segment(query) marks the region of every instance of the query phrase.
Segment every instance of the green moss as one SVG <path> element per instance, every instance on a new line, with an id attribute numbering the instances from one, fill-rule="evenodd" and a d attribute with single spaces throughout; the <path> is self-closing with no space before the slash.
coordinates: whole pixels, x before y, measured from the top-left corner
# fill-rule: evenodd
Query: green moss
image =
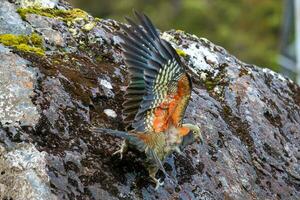
<path id="1" fill-rule="evenodd" d="M 178 33 L 185 33 L 185 31 L 179 29 L 175 31 Z"/>
<path id="2" fill-rule="evenodd" d="M 212 91 L 214 88 L 218 83 L 219 82 L 211 80 L 207 80 L 204 82 L 206 87 L 208 91 Z"/>
<path id="3" fill-rule="evenodd" d="M 97 56 L 96 59 L 97 62 L 102 62 L 103 61 L 103 57 L 101 56 Z"/>
<path id="4" fill-rule="evenodd" d="M 218 76 L 213 79 L 213 78 L 210 77 L 213 75 L 208 76 L 204 82 L 205 86 L 207 89 L 207 91 L 211 93 L 212 92 L 213 92 L 216 86 L 222 86 L 222 83 L 221 82 L 224 77 L 224 74 L 219 74 Z M 224 91 L 219 92 L 222 94 L 223 92 Z"/>
<path id="5" fill-rule="evenodd" d="M 95 22 L 91 22 L 89 23 L 88 23 L 83 26 L 83 30 L 88 31 L 92 30 L 96 25 L 96 23 Z"/>
<path id="6" fill-rule="evenodd" d="M 53 18 L 58 18 L 66 22 L 73 21 L 75 21 L 79 19 L 87 19 L 88 15 L 87 13 L 80 9 L 63 10 L 47 8 L 29 7 L 31 8 L 22 8 L 18 9 L 18 12 L 24 21 L 26 19 L 26 15 L 29 14 L 34 14 L 48 17 Z"/>
<path id="7" fill-rule="evenodd" d="M 34 14 L 50 17 L 54 17 L 50 12 L 46 12 L 42 11 L 42 9 L 41 9 L 30 7 L 32 8 L 19 8 L 17 11 L 23 20 L 27 19 L 26 18 L 26 15 L 30 13 L 33 14 Z M 43 10 L 47 10 L 45 9 L 43 9 Z"/>
<path id="8" fill-rule="evenodd" d="M 34 53 L 40 56 L 44 56 L 45 54 L 44 50 L 40 48 L 31 46 L 25 44 L 21 44 L 15 47 L 17 48 L 17 49 L 24 52 L 29 52 Z"/>
<path id="9" fill-rule="evenodd" d="M 185 53 L 186 52 L 181 49 L 176 49 L 177 54 L 183 57 L 186 57 L 188 55 Z"/>
<path id="10" fill-rule="evenodd" d="M 222 64 L 224 65 L 219 66 L 219 72 L 215 77 L 214 75 L 209 73 L 208 75 L 203 82 L 208 92 L 216 98 L 221 99 L 223 98 L 224 92 L 224 86 L 227 84 L 225 80 L 226 78 L 226 72 L 225 70 L 228 65 L 226 64 Z M 218 87 L 218 88 L 215 87 L 219 86 Z"/>
<path id="11" fill-rule="evenodd" d="M 0 37 L 0 43 L 4 44 L 2 45 L 13 47 L 21 51 L 25 52 L 29 52 L 34 53 L 41 56 L 45 55 L 45 53 L 43 47 L 43 41 L 41 37 L 38 34 L 34 33 L 30 35 L 21 35 L 5 34 L 1 34 Z"/>
<path id="12" fill-rule="evenodd" d="M 31 34 L 29 37 L 29 41 L 35 46 L 42 47 L 43 45 L 43 40 L 41 36 L 35 33 Z"/>

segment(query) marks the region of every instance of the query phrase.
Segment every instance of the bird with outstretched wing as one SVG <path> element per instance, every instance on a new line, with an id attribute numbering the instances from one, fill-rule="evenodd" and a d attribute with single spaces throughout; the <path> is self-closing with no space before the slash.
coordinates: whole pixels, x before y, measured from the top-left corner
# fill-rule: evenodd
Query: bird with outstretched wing
<path id="1" fill-rule="evenodd" d="M 115 153 L 121 153 L 121 159 L 128 146 L 132 146 L 140 151 L 145 152 L 147 157 L 147 167 L 150 176 L 156 184 L 157 189 L 162 183 L 155 176 L 159 168 L 165 173 L 162 163 L 168 155 L 175 151 L 180 152 L 180 148 L 183 144 L 191 143 L 195 138 L 202 137 L 198 126 L 191 124 L 183 124 L 183 117 L 191 96 L 192 82 L 183 65 L 177 53 L 170 43 L 162 39 L 154 26 L 146 15 L 135 12 L 140 25 L 128 18 L 126 18 L 131 27 L 120 25 L 122 29 L 125 33 L 118 34 L 124 42 L 121 44 L 125 61 L 130 77 L 130 81 L 124 96 L 123 110 L 124 122 L 129 125 L 127 131 L 121 131 L 95 127 L 91 129 L 94 132 L 114 135 L 125 139 L 120 150 Z"/>

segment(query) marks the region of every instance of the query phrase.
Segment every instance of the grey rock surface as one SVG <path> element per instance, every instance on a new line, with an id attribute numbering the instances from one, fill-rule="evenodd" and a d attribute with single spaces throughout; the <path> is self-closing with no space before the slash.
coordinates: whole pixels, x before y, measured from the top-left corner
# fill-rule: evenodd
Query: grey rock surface
<path id="1" fill-rule="evenodd" d="M 120 38 L 116 36 L 120 23 L 112 20 L 100 20 L 88 15 L 73 20 L 27 13 L 25 21 L 18 24 L 28 23 L 30 28 L 43 38 L 46 56 L 40 56 L 0 45 L 0 111 L 0 121 L 0 198 L 15 199 L 173 199 L 299 199 L 300 191 L 300 88 L 290 80 L 272 71 L 243 63 L 222 48 L 205 39 L 179 31 L 170 31 L 162 33 L 162 37 L 171 42 L 174 47 L 181 50 L 181 57 L 193 80 L 193 91 L 191 100 L 186 113 L 185 119 L 200 125 L 204 138 L 204 145 L 196 142 L 185 149 L 184 155 L 172 154 L 164 165 L 168 173 L 175 178 L 176 184 L 165 178 L 165 185 L 156 192 L 143 165 L 143 155 L 133 151 L 128 152 L 122 160 L 112 154 L 120 146 L 120 139 L 91 133 L 88 127 L 95 125 L 113 129 L 124 130 L 121 111 L 124 91 L 128 82 L 128 77 L 121 53 Z M 67 3 L 60 1 L 39 0 L 41 6 L 53 5 L 53 9 L 72 9 Z M 8 1 L 2 0 L 16 10 L 29 1 L 28 0 Z M 16 34 L 8 29 L 0 23 L 0 31 Z M 0 12 L 0 18 L 5 17 L 6 13 Z M 164 178 L 162 173 L 158 173 L 160 177 Z"/>
<path id="2" fill-rule="evenodd" d="M 0 166 L 1 170 L 0 183 L 0 199 L 27 199 L 42 200 L 55 199 L 56 197 L 50 192 L 50 188 L 49 177 L 46 170 L 46 153 L 37 150 L 34 145 L 30 144 L 23 144 L 19 143 L 13 149 L 4 149 L 3 146 L 0 146 Z"/>
<path id="3" fill-rule="evenodd" d="M 58 5 L 59 0 L 12 0 L 14 3 L 22 8 L 24 8 L 39 7 L 44 8 L 53 8 Z"/>
<path id="4" fill-rule="evenodd" d="M 29 25 L 25 22 L 24 22 L 16 11 L 17 6 L 5 0 L 1 0 L 0 3 L 0 34 L 10 33 L 17 34 L 30 34 L 32 30 L 31 29 Z"/>
<path id="5" fill-rule="evenodd" d="M 2 49 L 0 52 L 0 99 L 0 122 L 2 126 L 11 125 L 17 125 L 21 124 L 23 126 L 27 125 L 34 126 L 38 122 L 39 116 L 36 105 L 33 105 L 31 98 L 34 95 L 33 90 L 36 83 L 36 79 L 37 69 L 34 69 L 27 65 L 29 64 L 28 61 L 22 58 L 16 54 L 9 52 L 7 48 L 2 47 Z"/>

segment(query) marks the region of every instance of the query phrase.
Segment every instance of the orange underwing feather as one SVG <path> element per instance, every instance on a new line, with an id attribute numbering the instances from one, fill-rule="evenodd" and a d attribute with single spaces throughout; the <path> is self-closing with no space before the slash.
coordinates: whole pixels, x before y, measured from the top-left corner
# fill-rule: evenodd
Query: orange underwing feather
<path id="1" fill-rule="evenodd" d="M 172 120 L 174 125 L 177 127 L 181 125 L 183 116 L 185 112 L 187 106 L 190 99 L 191 91 L 191 86 L 189 78 L 187 75 L 185 75 L 179 80 L 178 85 L 176 107 L 172 115 Z"/>

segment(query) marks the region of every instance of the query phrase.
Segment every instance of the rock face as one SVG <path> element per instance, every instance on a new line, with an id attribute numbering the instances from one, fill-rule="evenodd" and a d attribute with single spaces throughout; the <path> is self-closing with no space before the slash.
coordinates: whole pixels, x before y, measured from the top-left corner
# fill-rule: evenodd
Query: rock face
<path id="1" fill-rule="evenodd" d="M 121 39 L 114 34 L 119 30 L 118 21 L 95 19 L 83 11 L 71 8 L 66 2 L 45 0 L 2 0 L 0 10 L 0 23 L 0 33 L 29 35 L 38 34 L 42 41 L 42 47 L 36 47 L 32 38 L 25 43 L 10 43 L 9 37 L 0 36 L 0 78 L 0 199 L 143 199 L 300 199 L 300 88 L 290 80 L 274 72 L 241 62 L 222 48 L 204 39 L 179 31 L 171 31 L 161 34 L 178 50 L 193 80 L 193 93 L 185 118 L 201 126 L 205 144 L 195 143 L 187 147 L 181 156 L 175 153 L 168 158 L 165 164 L 166 171 L 175 178 L 175 184 L 165 178 L 165 185 L 156 192 L 142 163 L 143 155 L 130 151 L 122 160 L 111 154 L 120 147 L 120 139 L 91 133 L 88 127 L 95 125 L 120 130 L 124 129 L 121 113 L 124 89 L 128 82 L 128 76 L 122 58 L 119 43 Z M 36 55 L 34 48 L 45 51 Z"/>

